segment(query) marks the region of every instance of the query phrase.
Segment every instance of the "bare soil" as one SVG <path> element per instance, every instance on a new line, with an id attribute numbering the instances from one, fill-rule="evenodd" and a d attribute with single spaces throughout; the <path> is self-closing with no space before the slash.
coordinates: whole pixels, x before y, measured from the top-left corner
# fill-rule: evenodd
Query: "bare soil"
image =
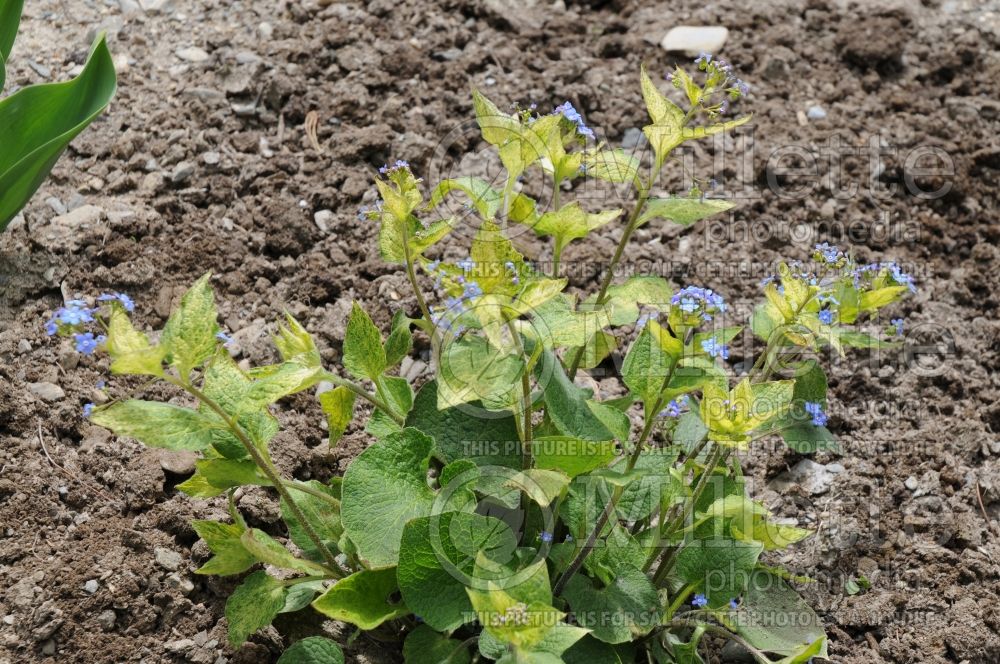
<path id="1" fill-rule="evenodd" d="M 66 77 L 85 57 L 94 30 L 106 29 L 121 71 L 119 93 L 108 114 L 77 139 L 23 214 L 0 241 L 0 662 L 271 662 L 297 632 L 323 627 L 280 623 L 234 653 L 225 644 L 224 600 L 235 582 L 193 575 L 207 554 L 188 522 L 225 513 L 218 501 L 194 502 L 175 491 L 191 463 L 112 436 L 81 418 L 82 404 L 107 398 L 94 388 L 108 368 L 45 336 L 42 324 L 65 296 L 123 290 L 137 301 L 136 320 L 159 327 L 184 288 L 206 270 L 214 271 L 223 325 L 234 333 L 240 360 L 270 362 L 270 324 L 287 308 L 314 332 L 328 362 L 337 363 L 349 302 L 357 299 L 385 325 L 394 307 L 416 308 L 401 275 L 376 257 L 373 224 L 356 219 L 358 207 L 373 202 L 372 174 L 383 162 L 403 158 L 432 180 L 479 143 L 468 125 L 473 85 L 502 104 L 536 102 L 543 111 L 571 99 L 605 139 L 619 144 L 645 122 L 636 79 L 640 61 L 661 74 L 680 58 L 657 45 L 673 24 L 726 25 L 732 32 L 722 52 L 752 85 L 753 132 L 690 149 L 688 166 L 742 201 L 733 218 L 683 231 L 657 226 L 640 231 L 625 267 L 713 287 L 737 302 L 757 296 L 757 282 L 779 258 L 805 258 L 814 241 L 836 242 L 865 259 L 894 258 L 917 276 L 920 292 L 898 309 L 907 318 L 907 353 L 855 354 L 831 370 L 832 429 L 841 437 L 842 454 L 822 453 L 829 486 L 776 492 L 772 481 L 802 458 L 778 445 L 759 447 L 747 461 L 757 494 L 782 514 L 819 530 L 815 538 L 770 562 L 818 580 L 800 588 L 828 626 L 833 660 L 844 662 L 1000 662 L 1000 334 L 998 310 L 1000 5 L 972 0 L 849 4 L 824 0 L 801 2 L 536 2 L 377 0 L 355 3 L 130 0 L 68 3 L 42 0 L 28 4 L 7 87 Z M 282 468 L 300 478 L 335 476 L 369 441 L 358 429 L 328 450 L 317 407 L 304 395 L 279 406 L 285 429 L 273 446 Z M 574 287 L 593 287 L 595 262 L 607 260 L 620 230 L 606 227 L 592 245 L 566 251 Z M 276 505 L 266 493 L 249 491 L 239 505 L 254 524 L 280 534 Z M 398 648 L 360 638 L 346 649 L 351 661 L 398 661 Z M 318 151 L 304 129 L 309 111 L 318 113 Z M 108 390 L 114 397 L 142 387 L 116 378 Z M 528 256 L 545 261 L 544 247 L 520 237 Z M 869 579 L 872 588 L 848 595 L 848 579 Z M 684 186 L 677 175 L 663 185 L 672 192 Z M 854 154 L 832 159 L 833 143 Z M 478 155 L 463 167 L 486 169 Z"/>

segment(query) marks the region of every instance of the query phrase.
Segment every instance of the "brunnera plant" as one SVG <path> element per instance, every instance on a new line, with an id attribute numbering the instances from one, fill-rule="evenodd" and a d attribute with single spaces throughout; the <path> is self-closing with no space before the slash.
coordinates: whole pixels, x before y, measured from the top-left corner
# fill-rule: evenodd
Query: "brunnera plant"
<path id="1" fill-rule="evenodd" d="M 736 641 L 759 662 L 799 662 L 826 655 L 826 637 L 817 617 L 787 582 L 792 574 L 762 561 L 762 553 L 788 548 L 811 531 L 781 523 L 749 496 L 737 453 L 770 435 L 805 453 L 837 444 L 826 425 L 827 379 L 815 356 L 829 348 L 892 346 L 880 337 L 902 331 L 902 321 L 873 336 L 855 327 L 914 289 L 912 279 L 892 263 L 860 265 L 834 247 L 819 245 L 809 264 L 783 263 L 765 284 L 744 345 L 763 347 L 735 378 L 725 362 L 742 326 L 725 326 L 729 308 L 722 295 L 690 285 L 676 291 L 660 276 L 634 276 L 615 284 L 612 276 L 637 228 L 659 219 L 685 226 L 733 206 L 701 195 L 653 196 L 659 174 L 677 145 L 737 127 L 749 119 L 720 120 L 727 107 L 747 92 L 725 61 L 698 58 L 701 83 L 679 68 L 670 76 L 687 109 L 669 100 L 642 70 L 641 89 L 652 122 L 643 129 L 652 149 L 652 168 L 644 175 L 638 158 L 592 141 L 593 133 L 569 103 L 544 116 L 527 110 L 507 114 L 476 91 L 473 105 L 484 140 L 496 148 L 506 176 L 500 188 L 473 176 L 444 180 L 427 193 L 406 162 L 384 167 L 376 181 L 382 203 L 367 215 L 378 223 L 381 257 L 403 267 L 416 294 L 416 311 L 396 311 L 386 335 L 356 303 L 347 322 L 340 373 L 324 367 L 312 337 L 289 316 L 274 339 L 282 362 L 245 371 L 233 362 L 218 324 L 209 274 L 197 281 L 157 335 L 139 332 L 128 317 L 134 303 L 122 293 L 69 302 L 48 322 L 48 333 L 73 337 L 79 351 L 108 353 L 112 373 L 143 376 L 175 386 L 178 397 L 168 402 L 126 398 L 85 410 L 93 422 L 150 446 L 200 452 L 195 474 L 177 487 L 194 498 L 228 497 L 229 520 L 193 522 L 214 555 L 197 573 L 245 576 L 226 604 L 230 641 L 237 646 L 280 614 L 311 609 L 401 645 L 408 664 L 472 662 L 701 662 L 705 634 Z M 374 441 L 340 477 L 327 482 L 282 477 L 268 447 L 280 426 L 268 407 L 288 395 L 315 388 L 333 446 L 358 412 L 370 412 L 365 429 Z M 623 225 L 621 239 L 595 294 L 569 294 L 559 263 L 564 246 L 611 222 Z M 559 202 L 562 183 L 586 177 L 630 187 L 635 199 L 629 210 L 588 211 L 579 201 Z M 276 494 L 288 534 L 284 542 L 244 522 L 234 490 L 246 486 L 267 487 Z M 435 377 L 415 390 L 395 369 L 412 350 L 414 331 L 430 339 Z M 519 225 L 553 241 L 551 270 L 533 268 L 509 239 Z M 338 645 L 321 636 L 296 642 L 279 660 L 284 663 L 344 661 Z M 451 263 L 432 256 L 438 242 L 461 223 L 476 229 L 468 257 Z M 604 398 L 577 384 L 579 372 L 602 364 L 618 369 L 620 396 Z M 538 168 L 553 182 L 551 205 L 543 205 L 518 188 L 519 176 Z M 446 196 L 467 197 L 471 211 L 465 220 L 434 217 Z M 434 289 L 422 290 L 420 271 L 432 277 Z"/>

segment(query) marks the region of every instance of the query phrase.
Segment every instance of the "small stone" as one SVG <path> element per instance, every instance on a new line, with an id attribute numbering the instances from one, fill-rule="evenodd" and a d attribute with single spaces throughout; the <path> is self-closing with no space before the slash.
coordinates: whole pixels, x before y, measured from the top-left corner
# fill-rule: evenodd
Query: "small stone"
<path id="1" fill-rule="evenodd" d="M 182 555 L 172 550 L 161 547 L 154 548 L 154 557 L 157 563 L 169 571 L 175 572 L 179 569 L 183 561 Z"/>
<path id="2" fill-rule="evenodd" d="M 92 579 L 85 582 L 83 589 L 87 594 L 92 595 L 98 591 L 99 587 L 99 583 L 96 579 Z"/>
<path id="3" fill-rule="evenodd" d="M 642 131 L 642 130 L 636 127 L 632 127 L 625 130 L 622 140 L 622 148 L 626 150 L 631 150 L 637 147 L 645 141 L 645 136 Z"/>
<path id="4" fill-rule="evenodd" d="M 908 490 L 913 491 L 917 489 L 919 485 L 918 480 L 914 476 L 910 476 L 904 481 L 904 485 Z"/>
<path id="5" fill-rule="evenodd" d="M 78 207 L 72 208 L 70 212 L 57 216 L 52 219 L 52 224 L 58 226 L 70 229 L 75 229 L 84 226 L 92 225 L 98 223 L 104 215 L 104 210 L 97 206 L 89 204 L 85 204 Z"/>
<path id="6" fill-rule="evenodd" d="M 59 198 L 53 196 L 45 199 L 45 203 L 58 215 L 63 215 L 67 213 L 67 210 L 65 206 Z"/>
<path id="7" fill-rule="evenodd" d="M 185 47 L 174 52 L 181 60 L 192 63 L 201 63 L 207 61 L 210 57 L 206 51 L 198 47 Z"/>
<path id="8" fill-rule="evenodd" d="M 47 79 L 51 78 L 51 69 L 48 67 L 28 59 L 28 64 L 30 68 L 34 70 L 40 77 Z"/>
<path id="9" fill-rule="evenodd" d="M 186 596 L 193 592 L 194 588 L 194 584 L 187 578 L 175 573 L 167 576 L 166 581 L 169 586 L 176 589 Z"/>
<path id="10" fill-rule="evenodd" d="M 820 216 L 826 219 L 833 219 L 836 214 L 836 205 L 834 199 L 828 199 L 823 205 L 820 209 Z"/>
<path id="11" fill-rule="evenodd" d="M 334 219 L 334 214 L 331 210 L 326 209 L 317 211 L 314 215 L 314 221 L 318 228 L 324 233 L 329 232 L 330 225 Z"/>
<path id="12" fill-rule="evenodd" d="M 806 114 L 809 120 L 821 120 L 827 118 L 827 113 L 823 107 L 817 105 L 813 105 L 808 108 Z"/>
<path id="13" fill-rule="evenodd" d="M 36 383 L 28 383 L 27 386 L 31 393 L 45 401 L 52 402 L 58 401 L 65 398 L 65 391 L 59 386 L 49 382 L 38 382 Z"/>
<path id="14" fill-rule="evenodd" d="M 818 495 L 828 491 L 836 473 L 831 471 L 825 466 L 808 459 L 803 459 L 788 471 L 781 474 L 770 482 L 770 487 L 779 493 L 783 493 L 795 485 L 801 486 L 804 490 L 813 495 Z"/>
<path id="15" fill-rule="evenodd" d="M 161 449 L 157 451 L 161 468 L 166 471 L 178 475 L 191 475 L 195 470 L 195 463 L 198 457 L 196 453 L 184 450 L 174 451 Z"/>
<path id="16" fill-rule="evenodd" d="M 215 166 L 219 164 L 221 160 L 221 156 L 219 152 L 210 151 L 202 154 L 202 160 L 206 165 L 211 166 Z"/>
<path id="17" fill-rule="evenodd" d="M 681 52 L 690 57 L 696 57 L 702 53 L 717 54 L 727 40 L 729 32 L 727 28 L 720 26 L 677 26 L 668 31 L 661 42 L 661 47 L 670 52 Z"/>
<path id="18" fill-rule="evenodd" d="M 165 649 L 174 653 L 183 653 L 197 646 L 192 639 L 178 639 L 180 640 L 170 641 L 164 644 Z"/>
<path id="19" fill-rule="evenodd" d="M 435 59 L 445 61 L 452 61 L 456 60 L 462 56 L 463 52 L 460 48 L 451 48 L 444 51 L 436 52 L 431 56 Z"/>
<path id="20" fill-rule="evenodd" d="M 171 175 L 171 182 L 176 185 L 182 184 L 191 178 L 195 171 L 195 167 L 193 163 L 186 161 L 182 161 L 176 165 Z"/>
<path id="21" fill-rule="evenodd" d="M 267 40 L 271 38 L 273 34 L 273 27 L 269 22 L 263 22 L 258 25 L 258 32 L 263 39 Z"/>
<path id="22" fill-rule="evenodd" d="M 484 84 L 487 86 L 492 86 L 496 85 L 496 79 L 492 77 L 488 77 L 484 80 Z"/>
<path id="23" fill-rule="evenodd" d="M 17 352 L 22 355 L 31 352 L 32 346 L 30 342 L 25 339 L 21 339 L 18 343 L 17 348 Z"/>
<path id="24" fill-rule="evenodd" d="M 9 614 L 4 616 L 2 620 L 3 624 L 10 626 L 15 625 L 15 618 L 14 614 Z"/>
<path id="25" fill-rule="evenodd" d="M 43 645 L 41 651 L 43 655 L 54 655 L 56 650 L 56 642 L 52 639 L 48 639 Z"/>
<path id="26" fill-rule="evenodd" d="M 97 616 L 96 620 L 99 626 L 105 631 L 111 631 L 114 627 L 117 617 L 114 610 L 110 609 L 103 611 Z"/>

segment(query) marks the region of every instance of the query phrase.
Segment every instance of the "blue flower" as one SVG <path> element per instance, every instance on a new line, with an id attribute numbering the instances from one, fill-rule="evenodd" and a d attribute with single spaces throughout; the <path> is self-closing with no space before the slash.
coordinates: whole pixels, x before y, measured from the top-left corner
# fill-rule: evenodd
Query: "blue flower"
<path id="1" fill-rule="evenodd" d="M 701 346 L 703 351 L 713 358 L 721 356 L 723 360 L 729 358 L 729 350 L 727 345 L 719 343 L 716 339 L 712 338 L 701 340 Z"/>
<path id="2" fill-rule="evenodd" d="M 735 80 L 735 85 L 741 96 L 745 96 L 748 95 L 750 89 L 749 85 L 740 79 Z"/>
<path id="3" fill-rule="evenodd" d="M 844 254 L 836 247 L 832 246 L 825 242 L 824 243 L 815 244 L 815 249 L 822 257 L 825 262 L 829 264 L 836 263 Z"/>
<path id="4" fill-rule="evenodd" d="M 576 124 L 577 133 L 587 138 L 594 139 L 595 137 L 594 131 L 586 125 L 581 115 L 569 101 L 565 101 L 562 105 L 558 106 L 553 110 L 553 114 L 560 114 L 566 119 Z"/>
<path id="5" fill-rule="evenodd" d="M 820 311 L 818 315 L 820 322 L 826 325 L 832 325 L 834 317 L 833 315 L 833 311 L 829 309 L 825 309 Z"/>
<path id="6" fill-rule="evenodd" d="M 540 540 L 544 543 L 551 543 L 553 540 L 553 534 L 549 532 L 543 531 L 540 535 Z"/>
<path id="7" fill-rule="evenodd" d="M 379 168 L 379 173 L 384 175 L 389 174 L 396 171 L 401 169 L 405 169 L 409 168 L 409 163 L 403 160 L 398 160 L 392 165 L 384 165 Z"/>
<path id="8" fill-rule="evenodd" d="M 106 382 L 104 379 L 100 379 L 96 382 L 95 387 L 99 390 L 103 390 L 106 386 Z"/>
<path id="9" fill-rule="evenodd" d="M 568 543 L 574 541 L 574 539 L 571 534 L 567 534 L 564 541 Z"/>
<path id="10" fill-rule="evenodd" d="M 83 417 L 88 418 L 90 417 L 95 407 L 95 403 L 86 403 L 83 408 Z"/>
<path id="11" fill-rule="evenodd" d="M 684 313 L 693 314 L 701 310 L 703 314 L 702 319 L 706 321 L 712 320 L 712 315 L 726 310 L 727 306 L 722 297 L 710 289 L 693 286 L 688 286 L 675 293 L 671 300 L 671 305 L 677 305 Z"/>
<path id="12" fill-rule="evenodd" d="M 58 324 L 54 319 L 50 319 L 45 325 L 45 330 L 47 335 L 51 336 L 55 335 L 58 331 Z"/>
<path id="13" fill-rule="evenodd" d="M 907 287 L 910 291 L 915 293 L 917 290 L 912 276 L 902 271 L 900 267 L 893 262 L 888 262 L 882 266 L 889 269 L 893 279 L 898 284 Z"/>
<path id="14" fill-rule="evenodd" d="M 469 299 L 483 295 L 483 291 L 476 281 L 471 281 L 465 286 L 462 298 Z"/>
<path id="15" fill-rule="evenodd" d="M 712 59 L 712 55 L 704 52 L 702 52 L 694 61 L 695 64 L 699 65 L 699 67 L 706 66 L 710 63 Z"/>
<path id="16" fill-rule="evenodd" d="M 101 335 L 95 338 L 94 334 L 90 332 L 80 333 L 74 335 L 75 344 L 77 351 L 87 355 L 93 354 L 99 345 L 103 343 L 106 339 L 105 335 Z"/>
<path id="17" fill-rule="evenodd" d="M 730 608 L 734 610 L 738 609 L 739 605 L 738 601 L 735 599 L 731 599 L 729 603 Z"/>
<path id="18" fill-rule="evenodd" d="M 439 259 L 434 261 L 430 262 L 425 265 L 425 269 L 429 272 L 433 272 L 437 271 L 440 266 L 441 262 Z"/>
<path id="19" fill-rule="evenodd" d="M 822 409 L 822 404 L 815 402 L 805 402 L 804 406 L 806 413 L 810 415 L 812 425 L 817 426 L 824 426 L 828 420 L 828 416 Z"/>
<path id="20" fill-rule="evenodd" d="M 233 341 L 231 337 L 222 331 L 219 331 L 215 334 L 215 338 L 220 341 L 225 345 L 227 345 Z"/>
<path id="21" fill-rule="evenodd" d="M 773 275 L 769 275 L 761 280 L 759 283 L 759 287 L 763 288 L 775 281 L 776 277 Z"/>
<path id="22" fill-rule="evenodd" d="M 84 323 L 93 322 L 93 314 L 95 310 L 87 307 L 86 303 L 81 300 L 71 300 L 66 303 L 66 306 L 57 309 L 54 315 L 53 320 L 59 324 L 71 326 L 79 325 Z"/>
<path id="23" fill-rule="evenodd" d="M 474 269 L 476 263 L 470 258 L 472 257 L 468 257 L 455 264 L 465 272 L 468 272 Z"/>
<path id="24" fill-rule="evenodd" d="M 705 607 L 708 603 L 708 601 L 704 594 L 699 593 L 694 596 L 691 602 L 692 605 L 699 608 Z"/>
<path id="25" fill-rule="evenodd" d="M 896 337 L 897 336 L 903 336 L 904 326 L 905 322 L 903 318 L 899 318 L 895 319 L 892 319 L 891 322 L 894 327 Z"/>
<path id="26" fill-rule="evenodd" d="M 683 395 L 677 399 L 670 401 L 665 408 L 658 413 L 658 416 L 662 418 L 669 417 L 676 418 L 680 416 L 683 408 L 687 406 L 689 399 L 687 395 Z"/>
<path id="27" fill-rule="evenodd" d="M 121 293 L 113 293 L 115 294 L 105 293 L 97 297 L 97 300 L 102 302 L 111 301 L 119 301 L 127 312 L 133 312 L 135 306 L 133 301 L 127 294 Z"/>

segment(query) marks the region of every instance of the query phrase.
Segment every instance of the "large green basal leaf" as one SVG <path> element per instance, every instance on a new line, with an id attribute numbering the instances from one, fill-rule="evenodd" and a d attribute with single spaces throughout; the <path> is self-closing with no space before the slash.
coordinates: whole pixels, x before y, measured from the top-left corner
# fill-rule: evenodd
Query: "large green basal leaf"
<path id="1" fill-rule="evenodd" d="M 111 56 L 103 34 L 96 40 L 84 69 L 78 77 L 66 82 L 29 86 L 0 102 L 0 232 L 4 229 L 40 186 L 69 142 L 97 117 L 109 103 L 116 90 L 117 81 Z M 0 40 L 4 39 L 3 28 L 0 28 Z"/>
<path id="2" fill-rule="evenodd" d="M 342 521 L 345 532 L 356 545 L 361 559 L 371 568 L 384 568 L 396 565 L 404 526 L 408 520 L 429 514 L 435 497 L 426 481 L 433 440 L 415 429 L 408 428 L 390 434 L 367 449 L 353 461 L 345 473 L 342 488 Z"/>
<path id="3" fill-rule="evenodd" d="M 818 640 L 823 640 L 816 655 L 826 659 L 825 631 L 819 618 L 804 600 L 782 579 L 768 571 L 757 569 L 750 575 L 746 592 L 737 614 L 731 614 L 732 627 L 753 645 L 763 651 L 788 656 L 792 656 L 811 650 Z"/>
<path id="4" fill-rule="evenodd" d="M 415 428 L 434 439 L 434 452 L 448 463 L 461 459 L 468 459 L 481 466 L 494 465 L 508 467 L 520 467 L 522 462 L 520 443 L 513 417 L 507 412 L 486 412 L 478 401 L 438 410 L 438 387 L 436 379 L 424 385 L 416 395 L 413 407 L 407 416 L 406 426 Z"/>

